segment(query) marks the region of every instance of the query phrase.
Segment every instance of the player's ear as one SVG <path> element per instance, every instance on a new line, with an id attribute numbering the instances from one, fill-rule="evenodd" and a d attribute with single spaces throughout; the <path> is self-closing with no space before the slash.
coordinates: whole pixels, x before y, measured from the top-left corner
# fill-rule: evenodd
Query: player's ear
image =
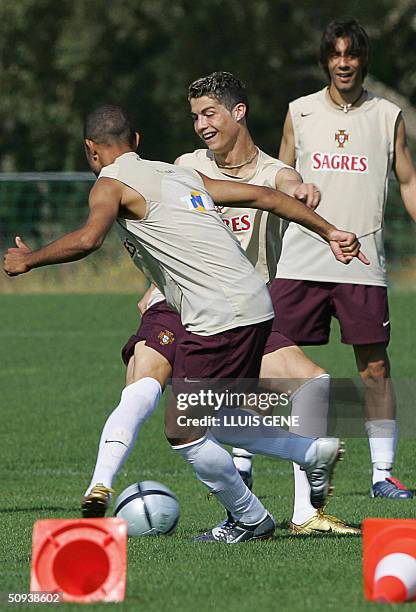
<path id="1" fill-rule="evenodd" d="M 89 139 L 85 139 L 84 141 L 84 145 L 86 153 L 95 160 L 98 159 L 98 153 L 96 149 L 94 141 L 93 141 Z"/>
<path id="2" fill-rule="evenodd" d="M 232 113 L 233 117 L 236 121 L 240 121 L 245 118 L 247 109 L 245 104 L 241 102 L 236 105 L 233 109 Z"/>

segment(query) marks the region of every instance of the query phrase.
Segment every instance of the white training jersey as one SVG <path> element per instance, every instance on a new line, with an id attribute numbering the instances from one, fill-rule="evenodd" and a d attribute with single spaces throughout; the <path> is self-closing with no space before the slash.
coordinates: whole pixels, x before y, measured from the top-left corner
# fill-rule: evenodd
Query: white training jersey
<path id="1" fill-rule="evenodd" d="M 284 224 L 281 219 L 274 214 L 259 210 L 247 208 L 222 207 L 216 207 L 223 221 L 234 233 L 251 262 L 267 283 L 274 279 L 281 248 L 281 242 Z M 276 185 L 276 175 L 282 169 L 291 167 L 259 150 L 256 166 L 248 177 L 236 177 L 226 174 L 226 170 L 221 170 L 216 164 L 214 154 L 208 149 L 199 149 L 183 155 L 175 162 L 181 166 L 188 166 L 204 174 L 209 178 L 269 187 L 275 189 Z"/>
<path id="2" fill-rule="evenodd" d="M 165 296 L 168 304 L 181 313 L 182 323 L 188 331 L 201 335 L 212 335 L 232 328 L 254 324 L 273 318 L 274 312 L 266 285 L 250 263 L 235 237 L 221 221 L 198 173 L 191 169 L 155 161 L 142 160 L 135 152 L 128 152 L 118 157 L 113 164 L 103 168 L 98 178 L 106 177 L 117 180 L 144 196 L 147 206 L 146 216 L 141 220 L 134 220 L 118 217 L 117 226 L 124 245 L 135 263 L 155 284 Z"/>
<path id="3" fill-rule="evenodd" d="M 376 285 L 385 286 L 387 282 L 383 238 L 383 221 L 389 178 L 393 163 L 395 126 L 401 109 L 386 100 L 369 93 L 362 105 L 346 113 L 334 107 L 327 99 L 327 87 L 319 92 L 297 99 L 289 105 L 293 125 L 295 141 L 296 167 L 305 182 L 315 183 L 321 191 L 321 201 L 316 211 L 339 228 L 355 232 L 359 237 L 363 251 L 371 262 L 369 267 L 355 259 L 347 266 L 335 260 L 328 246 L 319 236 L 292 222 L 285 233 L 281 257 L 278 266 L 277 277 L 283 278 Z"/>

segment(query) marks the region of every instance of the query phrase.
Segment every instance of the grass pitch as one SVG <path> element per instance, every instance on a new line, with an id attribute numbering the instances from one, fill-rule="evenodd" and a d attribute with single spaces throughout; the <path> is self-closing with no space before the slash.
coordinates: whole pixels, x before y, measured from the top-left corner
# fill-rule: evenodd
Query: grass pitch
<path id="1" fill-rule="evenodd" d="M 0 300 L 1 408 L 2 421 L 0 431 L 2 490 L 0 509 L 0 592 L 28 592 L 32 525 L 38 519 L 79 517 L 79 502 L 93 469 L 101 426 L 116 403 L 124 383 L 124 369 L 119 357 L 119 348 L 137 324 L 134 295 L 108 295 L 8 295 Z M 172 537 L 130 539 L 128 546 L 128 577 L 126 601 L 117 610 L 223 611 L 356 610 L 374 609 L 362 599 L 361 538 L 314 537 L 292 538 L 285 527 L 291 516 L 292 496 L 291 465 L 259 457 L 255 459 L 255 491 L 279 522 L 275 540 L 235 546 L 192 544 L 192 536 L 217 523 L 224 515 L 216 501 L 208 501 L 204 487 L 196 481 L 190 468 L 167 446 L 162 433 L 162 408 L 143 429 L 137 446 L 116 482 L 117 491 L 138 480 L 152 479 L 163 482 L 177 494 L 181 504 L 181 519 L 177 532 Z M 338 467 L 335 482 L 336 490 L 328 511 L 355 525 L 368 516 L 414 518 L 416 501 L 382 501 L 369 499 L 370 471 L 368 445 L 365 439 L 346 440 L 347 459 Z M 392 294 L 393 339 L 390 352 L 395 376 L 413 378 L 415 369 L 413 314 L 416 308 L 416 295 Z M 350 348 L 338 344 L 336 333 L 330 346 L 306 351 L 334 375 L 344 377 L 356 375 Z M 416 465 L 413 440 L 408 438 L 400 441 L 395 474 L 408 484 L 414 486 Z M 112 610 L 113 604 L 94 604 L 91 609 Z M 65 608 L 79 609 L 77 605 L 65 604 Z"/>

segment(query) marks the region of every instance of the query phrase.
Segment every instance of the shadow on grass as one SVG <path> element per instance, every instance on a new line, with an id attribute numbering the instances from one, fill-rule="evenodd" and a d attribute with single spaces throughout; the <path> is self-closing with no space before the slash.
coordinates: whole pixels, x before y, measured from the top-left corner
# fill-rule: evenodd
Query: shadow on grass
<path id="1" fill-rule="evenodd" d="M 79 508 L 75 507 L 50 506 L 49 506 L 41 506 L 37 507 L 24 507 L 18 508 L 14 507 L 10 508 L 4 508 L 0 509 L 0 514 L 14 513 L 19 512 L 42 512 L 46 511 L 57 512 L 73 512 L 79 511 Z"/>

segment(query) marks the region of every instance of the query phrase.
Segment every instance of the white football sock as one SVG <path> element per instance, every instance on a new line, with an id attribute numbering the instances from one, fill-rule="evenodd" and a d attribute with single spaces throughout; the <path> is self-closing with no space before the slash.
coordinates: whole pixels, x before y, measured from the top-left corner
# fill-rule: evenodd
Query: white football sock
<path id="1" fill-rule="evenodd" d="M 257 426 L 248 425 L 238 426 L 216 425 L 210 429 L 217 440 L 224 444 L 234 445 L 238 444 L 253 454 L 260 454 L 277 458 L 292 460 L 301 465 L 308 463 L 305 458 L 305 456 L 314 439 L 304 437 L 293 434 L 280 427 L 265 425 L 261 423 Z M 242 423 L 252 413 L 248 411 L 237 409 L 222 409 L 217 415 L 218 419 L 225 418 L 230 421 L 232 416 L 236 423 L 240 417 Z"/>
<path id="2" fill-rule="evenodd" d="M 373 485 L 378 482 L 385 480 L 391 477 L 391 471 L 392 467 L 391 464 L 381 462 L 373 463 L 372 480 Z"/>
<path id="3" fill-rule="evenodd" d="M 88 495 L 94 484 L 101 483 L 111 488 L 114 478 L 132 450 L 140 428 L 145 421 L 149 418 L 156 408 L 163 393 L 159 382 L 153 378 L 147 377 L 139 380 L 124 388 L 120 402 L 107 419 L 102 432 L 97 459 L 91 482 L 85 494 Z"/>
<path id="4" fill-rule="evenodd" d="M 233 460 L 236 467 L 240 472 L 244 472 L 251 473 L 252 469 L 252 460 L 253 454 L 248 452 L 244 449 L 236 447 L 232 449 Z"/>
<path id="5" fill-rule="evenodd" d="M 329 374 L 324 374 L 306 382 L 294 392 L 291 398 L 292 404 L 291 416 L 299 416 L 298 422 L 299 426 L 289 428 L 290 431 L 299 435 L 313 437 L 325 437 L 327 432 L 327 421 L 329 404 L 330 378 Z M 295 462 L 293 466 L 294 478 L 294 502 L 292 522 L 297 525 L 301 525 L 316 514 L 316 510 L 310 502 L 310 486 L 305 473 Z"/>
<path id="6" fill-rule="evenodd" d="M 397 421 L 389 419 L 374 419 L 365 421 L 365 427 L 369 440 L 371 459 L 373 466 L 373 471 L 372 480 L 374 484 L 391 476 L 391 471 L 394 461 L 397 442 Z"/>
<path id="7" fill-rule="evenodd" d="M 292 517 L 291 521 L 296 525 L 302 525 L 316 514 L 316 510 L 312 505 L 310 501 L 310 486 L 304 470 L 302 470 L 298 464 L 293 463 L 294 487 L 294 501 Z"/>
<path id="8" fill-rule="evenodd" d="M 267 514 L 266 509 L 251 491 L 246 487 L 234 465 L 231 455 L 208 433 L 205 437 L 191 443 L 171 447 L 176 451 L 192 466 L 199 480 L 204 483 L 207 487 L 229 511 L 235 518 L 246 524 L 255 524 L 263 520 Z"/>

